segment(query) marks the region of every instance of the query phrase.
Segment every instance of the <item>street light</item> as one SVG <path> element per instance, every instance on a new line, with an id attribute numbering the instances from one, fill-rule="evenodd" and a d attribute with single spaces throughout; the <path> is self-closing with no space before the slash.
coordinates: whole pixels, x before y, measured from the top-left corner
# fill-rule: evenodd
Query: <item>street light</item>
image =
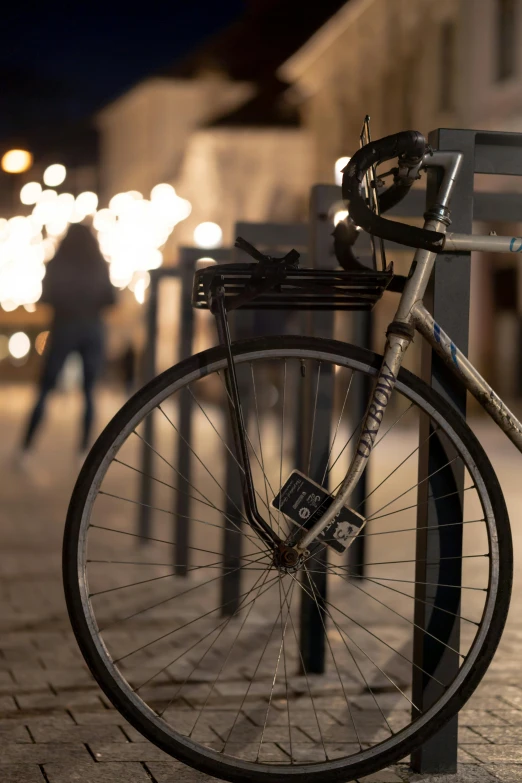
<path id="1" fill-rule="evenodd" d="M 35 182 L 28 182 L 21 188 L 20 195 L 20 200 L 22 204 L 27 205 L 32 205 L 36 203 L 42 191 L 41 183 Z"/>
<path id="2" fill-rule="evenodd" d="M 24 357 L 29 353 L 30 347 L 30 341 L 28 336 L 23 332 L 15 332 L 10 338 L 8 344 L 8 350 L 12 357 L 16 359 L 20 359 Z"/>
<path id="3" fill-rule="evenodd" d="M 63 183 L 66 177 L 66 169 L 64 165 L 60 164 L 52 164 L 46 168 L 43 174 L 43 183 L 49 187 L 55 187 Z"/>
<path id="4" fill-rule="evenodd" d="M 202 248 L 212 249 L 220 247 L 222 243 L 223 232 L 220 226 L 213 222 L 203 222 L 196 227 L 193 235 L 196 246 Z"/>
<path id="5" fill-rule="evenodd" d="M 335 181 L 335 185 L 342 186 L 343 170 L 351 159 L 347 156 L 343 156 L 336 160 L 334 167 Z"/>
<path id="6" fill-rule="evenodd" d="M 6 152 L 2 157 L 1 164 L 2 169 L 7 173 L 12 173 L 14 174 L 26 172 L 32 165 L 33 161 L 33 156 L 29 151 L 21 149 L 13 149 Z"/>
<path id="7" fill-rule="evenodd" d="M 334 226 L 337 226 L 341 221 L 345 220 L 348 216 L 348 210 L 344 209 L 341 209 L 336 212 L 335 213 L 333 217 L 333 222 Z"/>

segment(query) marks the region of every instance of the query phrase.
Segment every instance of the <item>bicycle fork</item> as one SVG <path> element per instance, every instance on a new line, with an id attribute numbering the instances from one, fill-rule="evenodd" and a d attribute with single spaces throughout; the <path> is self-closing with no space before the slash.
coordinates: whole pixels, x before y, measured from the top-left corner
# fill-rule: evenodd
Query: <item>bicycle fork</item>
<path id="1" fill-rule="evenodd" d="M 388 329 L 386 346 L 382 363 L 365 414 L 353 457 L 348 471 L 332 503 L 327 510 L 315 524 L 298 539 L 296 546 L 298 553 L 306 553 L 309 546 L 322 531 L 328 528 L 342 509 L 365 469 L 372 450 L 387 406 L 396 383 L 404 355 L 413 337 L 413 329 L 402 323 L 393 322 Z"/>

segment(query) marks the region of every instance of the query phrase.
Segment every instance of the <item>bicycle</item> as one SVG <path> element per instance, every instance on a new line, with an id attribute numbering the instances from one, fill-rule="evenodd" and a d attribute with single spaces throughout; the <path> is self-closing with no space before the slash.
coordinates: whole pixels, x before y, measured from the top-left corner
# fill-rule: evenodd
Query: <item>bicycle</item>
<path id="1" fill-rule="evenodd" d="M 341 781 L 371 773 L 407 755 L 445 724 L 471 695 L 485 673 L 500 639 L 508 610 L 512 578 L 512 549 L 508 516 L 500 485 L 484 450 L 466 422 L 441 396 L 400 365 L 416 331 L 420 333 L 521 451 L 522 426 L 427 311 L 422 301 L 437 255 L 444 251 L 517 252 L 522 238 L 448 233 L 450 199 L 463 155 L 430 150 L 420 133 L 408 130 L 362 146 L 344 170 L 342 191 L 349 213 L 341 231 L 347 270 L 300 270 L 295 250 L 276 260 L 239 241 L 258 263 L 210 266 L 195 273 L 193 304 L 213 311 L 221 344 L 183 361 L 152 380 L 123 406 L 97 440 L 79 475 L 68 510 L 63 551 L 64 586 L 71 623 L 85 660 L 107 697 L 134 727 L 166 752 L 203 772 L 232 781 Z M 231 343 L 227 313 L 239 307 L 369 309 L 387 290 L 401 294 L 397 311 L 387 330 L 383 357 L 347 343 L 302 336 L 267 337 Z M 194 532 L 190 544 L 191 562 L 176 562 L 176 543 L 163 528 L 174 512 L 157 500 L 154 535 L 136 531 L 127 511 L 140 502 L 130 480 L 143 472 L 133 464 L 137 447 L 151 448 L 152 480 L 165 498 L 184 491 Z M 391 269 L 361 270 L 350 249 L 360 230 L 416 249 L 408 277 L 400 278 Z M 415 180 L 431 166 L 443 169 L 437 196 L 421 228 L 386 220 L 380 213 L 405 196 Z M 302 618 L 294 610 L 303 594 L 313 603 L 321 620 L 328 656 L 326 676 L 315 675 L 305 664 L 299 642 Z M 194 409 L 189 447 L 197 467 L 189 484 L 165 455 L 179 433 L 176 417 L 183 395 L 190 395 Z M 411 661 L 414 640 L 429 637 L 434 656 L 451 651 L 455 676 L 443 682 Z M 451 478 L 456 489 L 434 527 L 419 526 L 417 514 L 437 497 L 441 477 Z M 416 578 L 415 549 L 418 535 L 434 536 L 440 553 L 435 563 L 426 563 L 429 581 Z M 371 558 L 364 578 L 341 558 L 358 536 L 366 536 Z M 419 479 L 412 461 L 429 441 L 444 455 L 442 468 Z M 326 452 L 314 450 L 317 414 L 326 403 L 334 412 Z M 355 421 L 349 392 L 359 378 L 372 383 L 363 420 Z M 375 166 L 397 157 L 393 184 L 376 198 Z M 297 416 L 302 423 L 305 458 L 297 471 L 289 434 Z M 411 692 L 415 677 L 425 677 L 431 690 L 432 705 L 422 712 Z M 349 503 L 363 471 L 370 481 L 365 516 Z M 437 636 L 439 611 L 451 616 L 460 629 L 460 642 Z M 304 383 L 313 389 L 310 405 L 297 413 L 294 404 Z M 152 416 L 160 445 L 147 444 L 142 423 Z M 448 536 L 462 543 L 462 557 L 447 556 Z M 436 604 L 440 590 L 452 597 L 452 611 Z M 225 461 L 237 471 L 236 484 L 225 484 Z M 221 556 L 217 541 L 242 543 Z M 373 203 L 363 188 L 372 177 Z M 421 623 L 419 611 L 431 613 L 428 624 Z M 328 574 L 328 594 L 318 588 Z"/>

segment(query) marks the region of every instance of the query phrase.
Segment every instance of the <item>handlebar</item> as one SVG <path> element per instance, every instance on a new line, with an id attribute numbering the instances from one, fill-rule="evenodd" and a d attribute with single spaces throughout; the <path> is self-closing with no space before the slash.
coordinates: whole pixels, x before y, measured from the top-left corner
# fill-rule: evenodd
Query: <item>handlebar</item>
<path id="1" fill-rule="evenodd" d="M 363 181 L 367 171 L 372 166 L 397 157 L 400 164 L 409 165 L 414 168 L 420 163 L 427 150 L 426 140 L 418 131 L 404 131 L 369 143 L 357 151 L 350 160 L 343 172 L 342 193 L 353 222 L 368 233 L 400 244 L 439 253 L 443 248 L 445 234 L 385 219 L 371 210 L 362 191 Z M 379 202 L 382 212 L 386 211 L 396 204 L 406 196 L 415 178 L 406 177 L 398 177 L 393 185 L 380 195 Z"/>

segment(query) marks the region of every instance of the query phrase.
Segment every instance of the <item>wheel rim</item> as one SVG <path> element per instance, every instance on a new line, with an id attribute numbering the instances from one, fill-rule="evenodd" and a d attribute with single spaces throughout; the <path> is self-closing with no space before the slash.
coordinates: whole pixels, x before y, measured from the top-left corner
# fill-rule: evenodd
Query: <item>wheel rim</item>
<path id="1" fill-rule="evenodd" d="M 325 614 L 326 623 L 330 631 L 333 629 L 341 639 L 340 644 L 344 645 L 345 655 L 351 663 L 352 673 L 356 671 L 361 684 L 366 687 L 366 702 L 370 701 L 376 713 L 378 706 L 381 719 L 380 731 L 374 730 L 366 731 L 367 727 L 363 727 L 364 731 L 357 728 L 361 714 L 352 714 L 355 708 L 354 703 L 361 702 L 351 691 L 348 695 L 343 687 L 343 682 L 347 677 L 345 669 L 336 664 L 336 656 L 332 645 L 327 636 L 327 645 L 329 649 L 334 678 L 337 673 L 338 688 L 342 693 L 346 706 L 345 710 L 351 723 L 351 732 L 346 729 L 348 722 L 336 725 L 335 723 L 325 722 L 326 717 L 336 717 L 335 710 L 313 709 L 316 726 L 306 725 L 304 734 L 307 740 L 314 738 L 313 744 L 329 755 L 326 763 L 323 754 L 323 762 L 313 757 L 308 764 L 308 759 L 299 758 L 292 746 L 308 744 L 303 741 L 303 732 L 298 729 L 295 733 L 299 741 L 292 741 L 293 732 L 289 732 L 286 743 L 281 740 L 276 743 L 264 738 L 272 737 L 278 732 L 273 730 L 274 725 L 270 718 L 247 713 L 243 708 L 248 703 L 248 699 L 252 696 L 252 687 L 246 691 L 246 697 L 244 697 L 246 685 L 243 689 L 243 694 L 239 689 L 236 703 L 242 705 L 237 713 L 238 717 L 241 709 L 241 722 L 238 727 L 244 726 L 244 718 L 246 717 L 251 737 L 255 736 L 255 743 L 259 742 L 261 732 L 260 748 L 265 742 L 267 747 L 272 743 L 277 749 L 277 758 L 263 757 L 258 754 L 257 760 L 264 763 L 250 763 L 246 760 L 231 756 L 226 756 L 226 764 L 222 754 L 216 752 L 216 742 L 207 739 L 195 740 L 176 732 L 160 718 L 146 702 L 137 697 L 133 687 L 134 683 L 129 684 L 123 675 L 129 672 L 121 671 L 119 664 L 123 667 L 123 660 L 137 654 L 138 650 L 122 657 L 113 654 L 114 662 L 111 656 L 111 647 L 114 643 L 114 639 L 107 641 L 108 628 L 106 623 L 107 631 L 105 637 L 102 628 L 102 638 L 99 637 L 97 630 L 96 615 L 99 611 L 93 608 L 93 598 L 103 595 L 108 596 L 109 590 L 113 594 L 125 592 L 125 589 L 120 586 L 115 590 L 106 587 L 104 591 L 100 591 L 97 596 L 92 596 L 92 591 L 89 598 L 89 588 L 86 579 L 84 578 L 86 566 L 86 547 L 87 535 L 94 501 L 96 497 L 101 497 L 97 493 L 107 476 L 109 466 L 115 453 L 118 452 L 118 459 L 122 453 L 120 449 L 122 443 L 126 441 L 137 422 L 147 415 L 149 410 L 154 410 L 158 401 L 175 393 L 183 383 L 179 381 L 169 389 L 168 395 L 163 391 L 151 399 L 145 409 L 131 418 L 126 429 L 121 434 L 119 438 L 115 440 L 112 448 L 107 453 L 104 459 L 99 459 L 94 463 L 87 463 L 86 470 L 90 470 L 93 478 L 82 518 L 79 540 L 78 555 L 77 559 L 79 579 L 79 590 L 83 603 L 85 616 L 98 659 L 117 685 L 121 693 L 136 712 L 156 727 L 160 735 L 156 735 L 156 742 L 161 734 L 164 738 L 163 745 L 160 737 L 158 744 L 162 744 L 164 748 L 172 752 L 172 741 L 177 742 L 176 755 L 180 755 L 180 745 L 186 752 L 186 759 L 193 763 L 198 761 L 198 757 L 209 762 L 223 765 L 222 773 L 233 776 L 235 769 L 246 771 L 261 779 L 263 772 L 267 775 L 286 774 L 298 775 L 305 770 L 308 775 L 315 772 L 319 776 L 327 770 L 333 773 L 337 770 L 344 769 L 362 769 L 367 765 L 375 763 L 378 758 L 383 758 L 397 750 L 399 746 L 403 747 L 414 732 L 419 733 L 433 718 L 435 714 L 441 710 L 444 705 L 448 703 L 464 680 L 476 661 L 476 656 L 483 644 L 489 628 L 498 590 L 498 572 L 499 566 L 498 545 L 495 528 L 495 523 L 491 506 L 490 500 L 483 484 L 481 485 L 482 480 L 470 455 L 463 443 L 459 439 L 459 447 L 461 451 L 461 455 L 467 463 L 467 467 L 476 487 L 478 496 L 482 503 L 484 511 L 483 527 L 487 527 L 490 550 L 489 565 L 489 577 L 481 621 L 472 644 L 467 652 L 467 656 L 459 671 L 459 675 L 447 689 L 445 693 L 433 707 L 416 720 L 415 724 L 408 725 L 406 717 L 406 725 L 387 740 L 384 736 L 381 729 L 385 726 L 393 731 L 397 724 L 394 716 L 394 725 L 390 727 L 390 722 L 387 718 L 387 707 L 383 705 L 383 700 L 379 694 L 386 692 L 378 689 L 375 683 L 368 680 L 363 668 L 363 660 L 367 665 L 371 658 L 365 650 L 361 648 L 360 639 L 353 631 L 361 624 L 357 617 L 353 617 L 350 611 L 343 611 L 344 616 L 351 624 L 346 632 L 346 621 L 340 619 L 343 615 L 336 613 L 337 608 L 330 605 Z M 290 646 L 289 638 L 291 634 L 294 638 L 294 647 L 297 647 L 298 630 L 294 625 L 295 610 L 293 600 L 296 593 L 308 592 L 309 597 L 315 600 L 315 577 L 311 572 L 318 569 L 307 568 L 310 573 L 305 574 L 308 581 L 308 588 L 304 588 L 288 575 L 284 577 L 278 576 L 273 585 L 266 590 L 266 596 L 271 593 L 275 596 L 273 600 L 280 610 L 275 618 L 271 634 L 268 639 L 268 647 L 277 625 L 279 625 L 279 637 L 274 636 L 279 642 L 279 653 L 276 657 L 278 661 L 277 667 L 281 666 L 281 669 L 275 668 L 271 669 L 273 684 L 267 693 L 268 697 L 268 716 L 275 705 L 283 702 L 288 694 L 289 677 L 285 676 L 286 691 L 281 695 L 277 682 L 282 680 L 281 672 L 286 667 L 287 674 L 291 665 L 295 668 L 296 660 L 295 655 L 291 658 L 290 651 L 285 648 Z M 387 607 L 393 614 L 398 622 L 407 622 L 407 618 L 400 619 L 400 606 L 397 614 L 397 605 L 393 608 L 389 606 L 390 602 L 389 598 L 391 594 L 393 598 L 399 595 L 399 591 L 406 589 L 405 580 L 399 579 L 392 574 L 388 577 L 383 577 L 372 571 L 373 577 L 358 582 L 355 578 L 349 581 L 343 578 L 342 582 L 345 589 L 345 595 L 349 592 L 356 595 L 367 604 L 376 607 L 380 604 Z M 310 350 L 304 353 L 302 349 L 291 350 L 286 347 L 279 350 L 273 350 L 269 352 L 271 362 L 281 362 L 285 356 L 287 361 L 299 361 L 303 358 L 321 363 L 336 361 L 339 365 L 344 367 L 348 365 L 353 369 L 367 369 L 374 375 L 375 368 L 364 365 L 340 355 L 329 353 L 321 353 L 316 350 Z M 256 457 L 259 469 L 266 468 L 260 472 L 261 480 L 258 484 L 260 497 L 264 495 L 266 504 L 266 498 L 270 499 L 270 494 L 273 493 L 275 480 L 270 481 L 270 477 L 262 473 L 269 474 L 269 469 L 264 465 L 268 455 L 262 453 L 261 447 Z M 241 569 L 244 573 L 247 570 L 253 571 L 254 568 L 265 567 L 268 561 L 264 554 L 255 555 L 249 553 L 246 567 Z M 206 375 L 218 369 L 222 371 L 223 361 L 215 363 L 204 370 L 199 369 L 194 371 L 188 377 L 191 384 L 203 377 L 202 372 Z M 200 555 L 210 561 L 203 569 L 210 572 L 210 568 L 215 568 L 218 561 L 218 548 L 209 546 L 205 553 Z M 334 446 L 341 426 L 337 422 L 337 417 L 335 415 L 331 435 L 332 447 L 329 451 L 329 463 L 339 461 L 335 459 L 336 453 Z M 301 692 L 307 692 L 312 707 L 318 704 L 319 697 L 314 699 L 314 685 L 310 683 L 311 675 L 305 678 L 305 682 L 301 681 Z M 258 597 L 262 599 L 262 590 L 268 586 L 267 579 L 272 578 L 266 575 L 271 572 L 254 572 L 248 575 L 255 583 L 254 578 L 264 580 L 259 582 L 261 588 L 257 593 Z M 199 708 L 201 713 L 212 711 L 210 707 L 214 706 L 214 712 L 219 711 L 219 707 L 216 708 L 208 698 L 202 695 L 203 706 L 201 709 L 201 703 L 195 698 L 193 711 Z M 244 356 L 242 364 L 254 364 L 259 361 L 266 360 L 266 350 Z M 354 742 L 346 743 L 326 742 L 332 735 L 331 728 L 339 730 L 332 732 L 336 736 L 341 736 L 343 732 L 343 724 L 345 728 L 345 736 L 350 736 Z M 236 734 L 237 718 L 230 728 L 230 719 L 227 724 L 229 728 L 224 730 L 229 732 L 226 746 L 229 751 Z M 420 402 L 421 398 L 414 392 L 406 389 L 400 380 L 397 388 L 404 396 L 406 391 L 409 401 Z M 331 750 L 328 746 L 333 744 L 344 745 L 344 749 L 338 748 L 333 752 L 347 751 L 343 757 L 336 759 L 331 754 Z M 291 698 L 285 700 L 287 705 L 286 711 L 287 724 L 293 724 L 294 720 L 292 713 Z M 342 567 L 330 568 L 330 573 L 338 582 L 341 574 L 344 578 L 346 569 Z M 169 706 L 178 703 L 178 696 L 172 696 L 174 687 L 169 682 Z M 375 530 L 367 536 L 373 535 L 376 540 L 380 537 L 385 537 L 400 533 L 382 532 Z M 434 421 L 443 428 L 445 425 L 439 413 L 433 409 L 431 413 Z M 393 561 L 381 562 L 377 559 L 371 569 L 377 569 L 387 565 L 391 567 Z M 256 606 L 255 593 L 250 593 L 250 614 L 255 611 Z M 411 695 L 408 699 L 407 689 L 403 687 L 398 689 L 403 691 L 404 703 L 411 707 Z M 377 507 L 370 516 L 372 523 L 376 523 L 381 509 Z M 182 684 L 180 679 L 174 678 L 178 694 L 183 692 L 183 688 L 187 686 Z M 161 416 L 173 426 L 173 420 L 168 411 L 163 410 Z M 283 721 L 284 714 L 279 714 L 276 726 L 284 727 Z M 296 692 L 296 683 L 291 684 L 291 696 L 299 692 L 299 686 Z M 239 628 L 239 638 L 244 627 L 248 627 L 248 614 L 243 625 Z M 254 431 L 251 435 L 250 443 L 255 447 L 254 436 L 256 428 L 254 424 Z M 386 678 L 390 682 L 390 677 L 381 668 L 381 678 Z M 340 403 L 341 409 L 341 419 L 346 407 L 346 399 L 344 403 Z M 185 591 L 178 587 L 176 594 L 180 599 Z M 124 566 L 123 562 L 115 564 L 113 560 L 111 565 L 114 569 L 117 564 L 121 570 Z M 388 648 L 395 651 L 400 658 L 400 651 L 396 650 L 395 646 L 388 644 Z M 279 467 L 279 478 L 284 480 L 284 470 Z M 348 745 L 356 744 L 355 753 L 351 753 Z M 396 691 L 400 681 L 389 683 Z M 157 582 L 169 581 L 167 577 L 159 576 Z M 369 735 L 373 741 L 371 747 L 365 747 L 368 743 L 367 739 Z M 407 566 L 405 562 L 400 561 L 400 566 L 393 566 L 393 568 L 399 567 L 403 569 Z M 166 536 L 159 536 L 163 541 L 162 545 L 166 550 Z M 281 762 L 281 751 L 286 754 L 287 761 Z M 92 566 L 101 566 L 101 562 L 96 564 L 92 561 L 98 558 L 90 558 Z M 257 717 L 263 718 L 262 725 L 256 725 Z M 247 614 L 249 605 L 244 605 L 242 614 Z M 152 648 L 162 640 L 157 640 L 146 648 Z M 249 737 L 249 732 L 243 730 L 241 737 Z M 403 598 L 399 598 L 400 601 L 406 601 L 406 593 L 401 592 Z M 225 627 L 230 630 L 233 621 L 229 621 Z M 293 608 L 291 612 L 286 611 L 289 602 Z M 200 691 L 209 690 L 208 681 L 207 685 L 202 687 Z M 119 502 L 116 497 L 109 497 L 113 503 Z M 221 744 L 226 740 L 227 736 L 221 735 Z M 388 503 L 378 505 L 395 508 Z M 235 618 L 240 623 L 244 619 L 239 616 Z M 223 491 L 223 483 L 218 481 L 218 485 Z M 303 659 L 297 661 L 303 669 Z M 377 495 L 379 486 L 372 491 Z M 394 525 L 395 528 L 401 529 L 403 525 Z M 263 440 L 262 434 L 259 441 L 262 447 Z M 165 671 L 159 667 L 158 675 Z M 123 538 L 120 532 L 113 535 Z M 286 430 L 284 424 L 282 428 L 283 436 Z M 211 681 L 211 690 L 217 686 L 215 682 L 213 686 Z M 198 677 L 198 685 L 201 685 L 201 677 Z M 289 752 L 294 759 L 292 764 L 290 759 Z M 349 384 L 349 378 L 345 377 L 344 381 Z M 255 402 L 258 408 L 260 403 L 259 399 Z M 165 567 L 168 565 L 166 557 L 164 561 Z M 172 668 L 167 667 L 168 671 L 172 674 Z M 402 413 L 402 420 L 408 414 Z M 265 631 L 269 630 L 269 624 L 265 627 Z M 139 689 L 143 693 L 143 683 Z M 202 732 L 199 736 L 209 736 Z M 169 707 L 164 710 L 168 715 Z M 462 609 L 462 618 L 466 617 Z M 220 718 L 224 720 L 224 711 Z M 238 628 L 238 623 L 236 623 L 235 633 Z M 256 371 L 254 368 L 254 385 Z M 281 518 L 277 524 L 282 525 Z M 369 562 L 374 563 L 373 556 Z M 264 658 L 261 654 L 260 664 Z M 385 592 L 388 598 L 383 599 Z M 283 404 L 282 408 L 283 414 L 285 409 Z M 382 519 L 388 515 L 382 514 Z M 252 682 L 256 683 L 256 676 Z M 205 726 L 208 722 L 202 721 Z M 341 440 L 341 445 L 346 440 Z M 208 493 L 208 488 L 203 491 Z M 142 647 L 139 652 L 144 652 Z M 203 413 L 197 413 L 201 417 Z M 221 637 L 226 635 L 224 631 Z M 190 674 L 187 683 L 191 679 Z M 178 709 L 178 715 L 182 711 Z M 242 739 L 243 744 L 247 741 Z M 241 595 L 246 592 L 242 590 Z M 182 380 L 187 381 L 187 377 Z M 405 659 L 408 661 L 409 655 Z M 258 675 L 256 670 L 254 675 Z M 299 727 L 299 722 L 295 723 Z M 379 591 L 375 586 L 378 585 Z M 335 636 L 335 633 L 329 635 Z M 217 681 L 219 684 L 219 675 Z M 196 661 L 193 660 L 191 665 Z M 370 638 L 366 635 L 366 639 Z M 257 708 L 259 707 L 256 701 Z"/>

